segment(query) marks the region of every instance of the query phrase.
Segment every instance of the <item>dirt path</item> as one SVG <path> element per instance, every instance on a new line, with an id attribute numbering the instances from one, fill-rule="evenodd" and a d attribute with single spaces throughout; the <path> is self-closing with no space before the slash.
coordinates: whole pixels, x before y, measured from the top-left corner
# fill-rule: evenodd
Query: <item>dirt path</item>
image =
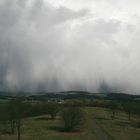
<path id="1" fill-rule="evenodd" d="M 88 126 L 90 129 L 89 130 L 90 132 L 89 133 L 94 135 L 94 139 L 92 140 L 112 140 L 112 138 L 110 138 L 106 132 L 99 126 L 96 119 L 95 118 L 94 113 L 92 113 L 89 111 L 88 113 L 87 111 L 89 119 Z M 91 138 L 90 138 L 91 140 L 93 139 Z"/>
<path id="2" fill-rule="evenodd" d="M 93 119 L 93 123 L 91 124 L 93 124 L 93 128 L 96 135 L 99 140 L 110 140 L 110 139 L 104 130 L 97 124 L 95 119 Z"/>

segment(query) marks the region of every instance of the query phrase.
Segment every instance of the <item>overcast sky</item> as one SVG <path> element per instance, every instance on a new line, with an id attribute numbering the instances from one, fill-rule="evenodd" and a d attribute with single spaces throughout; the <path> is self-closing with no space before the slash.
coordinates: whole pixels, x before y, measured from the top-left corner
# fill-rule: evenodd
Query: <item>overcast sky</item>
<path id="1" fill-rule="evenodd" d="M 84 90 L 92 92 L 110 91 L 111 92 L 126 92 L 132 94 L 140 94 L 140 0 L 0 0 L 0 90 L 19 91 L 19 90 L 30 91 L 37 91 L 44 90 L 49 91 L 80 90 Z"/>

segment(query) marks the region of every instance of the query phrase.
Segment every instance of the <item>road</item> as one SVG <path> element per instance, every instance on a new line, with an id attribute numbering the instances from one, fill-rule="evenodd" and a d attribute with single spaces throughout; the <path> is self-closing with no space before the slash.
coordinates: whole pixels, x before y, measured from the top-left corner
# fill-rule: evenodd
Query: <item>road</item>
<path id="1" fill-rule="evenodd" d="M 93 124 L 93 128 L 96 135 L 99 140 L 110 140 L 110 139 L 106 133 L 97 123 L 95 119 L 93 119 L 92 124 Z"/>

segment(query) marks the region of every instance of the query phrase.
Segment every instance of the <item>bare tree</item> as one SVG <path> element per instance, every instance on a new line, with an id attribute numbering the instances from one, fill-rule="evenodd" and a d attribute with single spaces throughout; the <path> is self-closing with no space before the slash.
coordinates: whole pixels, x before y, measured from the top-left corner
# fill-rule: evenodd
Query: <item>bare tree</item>
<path id="1" fill-rule="evenodd" d="M 24 116 L 24 112 L 25 114 L 24 109 L 25 104 L 20 100 L 18 99 L 14 99 L 16 100 L 11 100 L 9 103 L 8 108 L 9 118 L 11 125 L 11 133 L 13 134 L 15 133 L 15 129 L 17 129 L 17 132 L 18 140 L 20 140 L 20 136 L 21 132 L 20 133 L 21 125 L 21 120 Z"/>
<path id="2" fill-rule="evenodd" d="M 129 122 L 131 118 L 131 114 L 133 113 L 133 107 L 134 109 L 133 104 L 129 103 L 124 103 L 123 106 L 123 110 L 125 111 L 128 116 L 128 118 Z"/>
<path id="3" fill-rule="evenodd" d="M 109 108 L 111 112 L 111 119 L 114 120 L 118 107 L 118 104 L 116 102 L 112 101 L 110 101 L 108 105 Z"/>

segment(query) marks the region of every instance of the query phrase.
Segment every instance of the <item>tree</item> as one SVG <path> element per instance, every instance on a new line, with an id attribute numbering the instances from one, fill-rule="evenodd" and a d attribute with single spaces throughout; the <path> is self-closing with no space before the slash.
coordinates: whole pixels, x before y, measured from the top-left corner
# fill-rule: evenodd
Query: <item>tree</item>
<path id="1" fill-rule="evenodd" d="M 111 119 L 114 120 L 118 107 L 118 104 L 116 102 L 112 101 L 110 101 L 108 105 L 109 108 L 112 113 L 111 114 Z"/>
<path id="2" fill-rule="evenodd" d="M 0 107 L 0 131 L 1 133 L 5 133 L 9 132 L 9 130 L 8 127 L 9 129 L 8 124 L 8 118 L 7 105 L 5 104 L 1 104 Z"/>
<path id="3" fill-rule="evenodd" d="M 131 118 L 131 114 L 133 113 L 133 108 L 134 108 L 132 104 L 130 103 L 124 103 L 123 105 L 123 109 L 126 113 L 128 116 L 128 118 L 129 122 Z"/>
<path id="4" fill-rule="evenodd" d="M 83 110 L 77 107 L 70 107 L 66 108 L 63 110 L 61 115 L 64 127 L 64 130 L 67 131 L 74 131 L 81 128 L 83 125 L 85 121 L 84 122 L 85 118 L 85 114 Z"/>
<path id="5" fill-rule="evenodd" d="M 140 128 L 140 107 L 137 108 L 137 112 L 138 118 L 139 118 L 137 123 L 139 128 Z"/>
<path id="6" fill-rule="evenodd" d="M 46 108 L 47 114 L 49 114 L 50 115 L 52 120 L 54 120 L 56 118 L 57 114 L 59 111 L 59 107 L 58 103 L 50 102 L 52 103 L 47 103 Z"/>
<path id="7" fill-rule="evenodd" d="M 9 101 L 7 109 L 8 117 L 9 123 L 10 121 L 11 130 L 11 134 L 15 134 L 16 122 L 16 115 L 15 102 L 16 101 L 12 100 L 10 101 Z"/>
<path id="8" fill-rule="evenodd" d="M 10 114 L 8 116 L 10 117 L 8 118 L 10 122 L 11 126 L 11 133 L 13 134 L 15 133 L 15 129 L 17 128 L 17 132 L 18 140 L 20 140 L 20 134 L 21 124 L 21 120 L 24 116 L 25 115 L 24 112 L 25 114 L 24 109 L 25 104 L 20 100 L 18 99 L 14 99 L 16 100 L 11 100 L 8 105 L 8 110 L 6 111 Z"/>

